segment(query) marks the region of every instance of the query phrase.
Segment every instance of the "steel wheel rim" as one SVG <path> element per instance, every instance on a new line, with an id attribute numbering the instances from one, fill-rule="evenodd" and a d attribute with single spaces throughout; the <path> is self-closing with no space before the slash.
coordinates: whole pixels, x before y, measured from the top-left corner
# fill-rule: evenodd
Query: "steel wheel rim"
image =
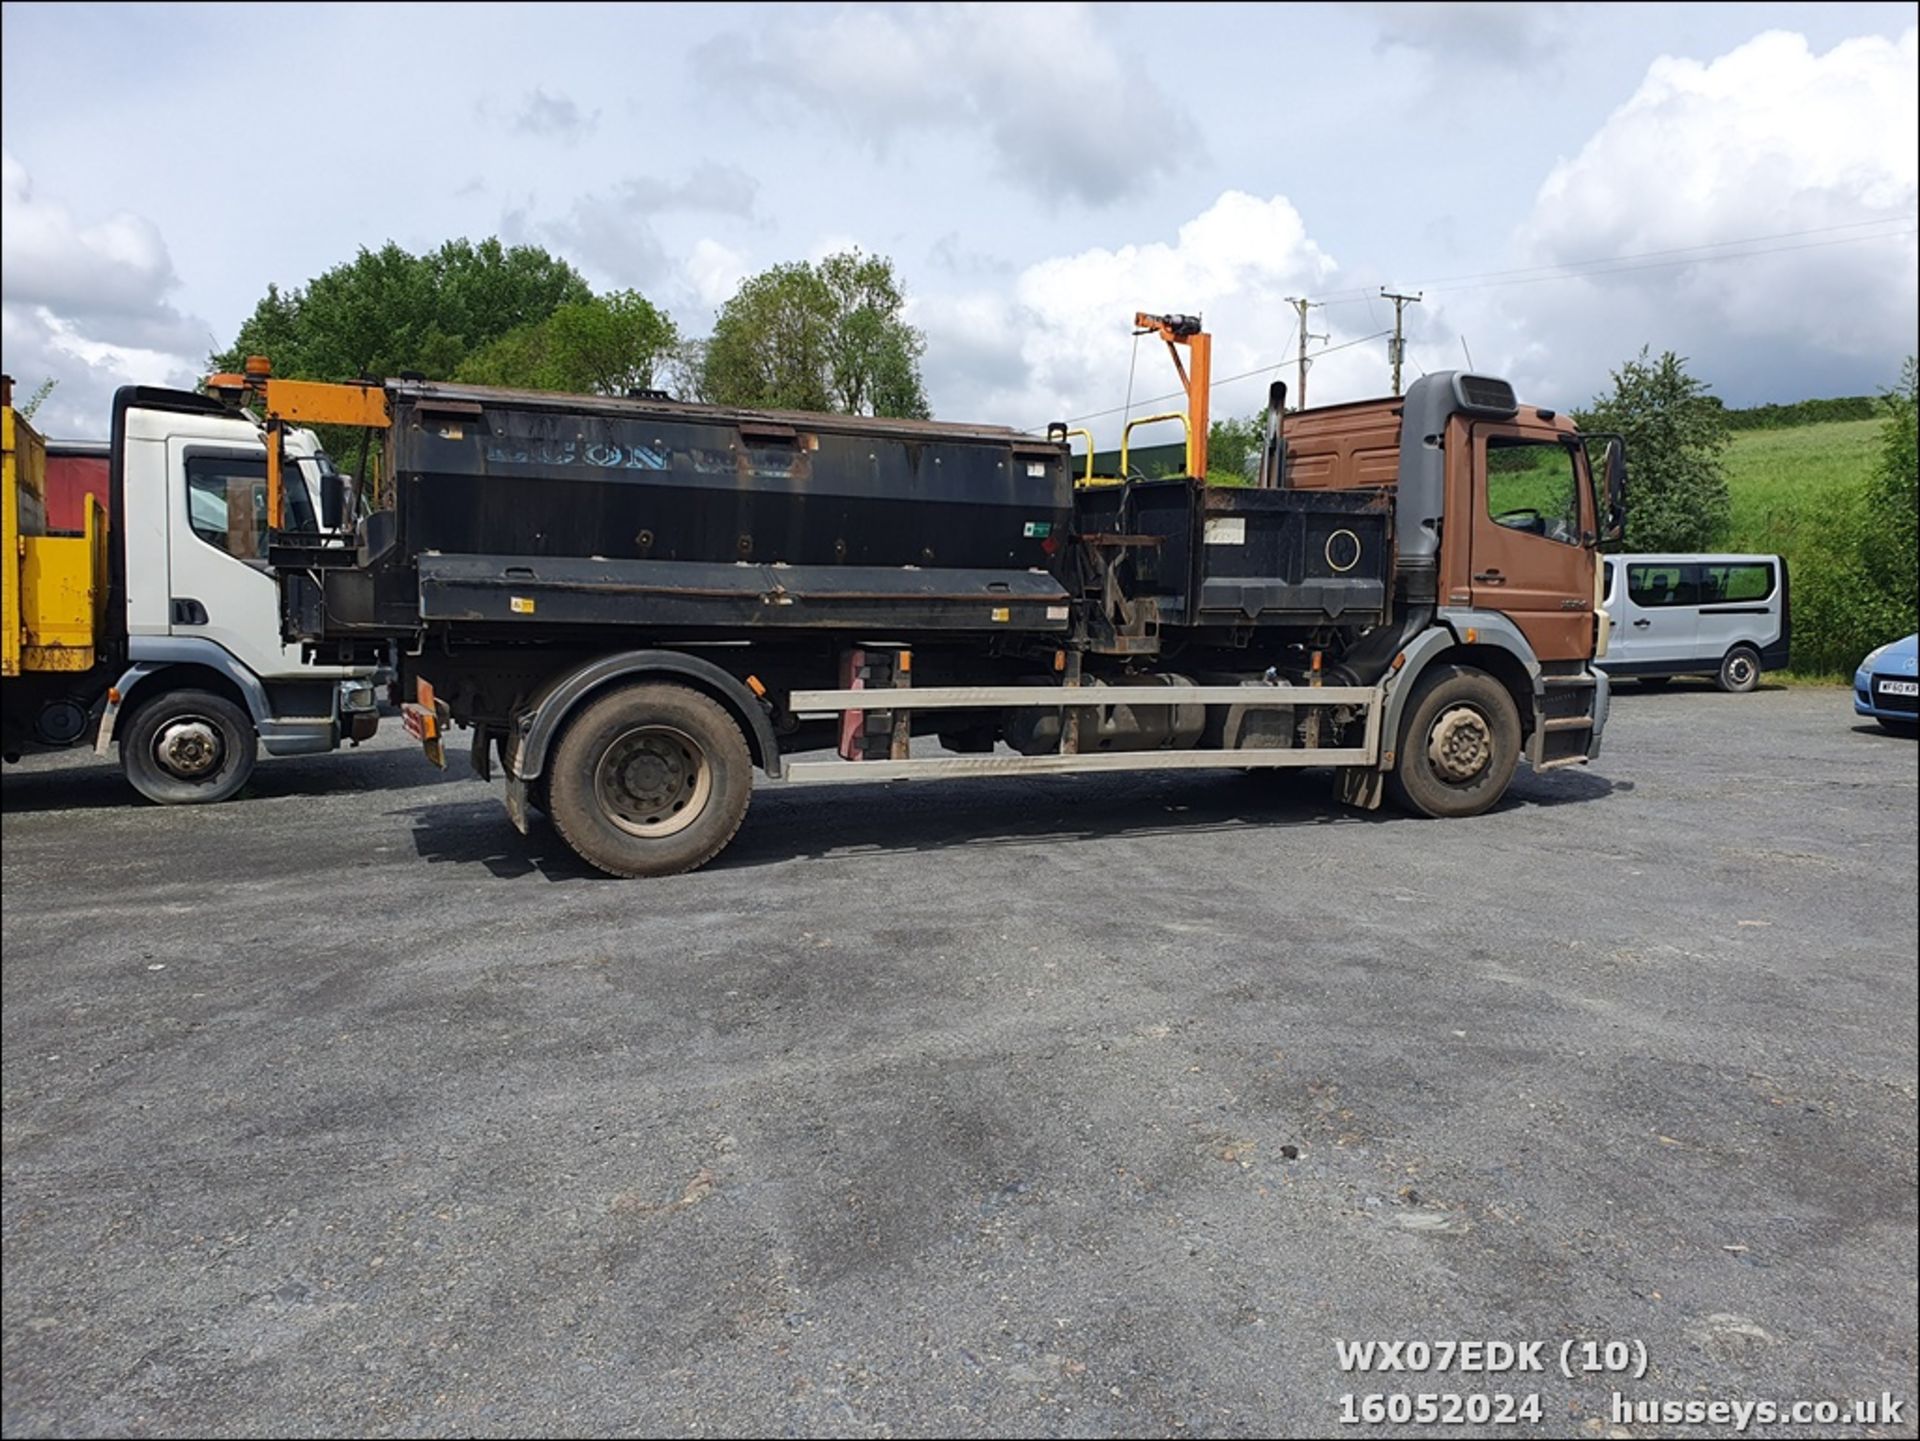
<path id="1" fill-rule="evenodd" d="M 1494 750 L 1493 729 L 1489 719 L 1479 707 L 1463 703 L 1450 706 L 1437 715 L 1429 729 L 1426 752 L 1429 768 L 1436 779 L 1450 786 L 1459 787 L 1473 784 L 1491 768 Z"/>
<path id="2" fill-rule="evenodd" d="M 1735 656 L 1729 663 L 1729 679 L 1735 686 L 1745 686 L 1753 680 L 1755 673 L 1753 662 L 1745 656 Z"/>
<path id="3" fill-rule="evenodd" d="M 604 749 L 594 772 L 594 796 L 603 815 L 619 830 L 642 839 L 661 839 L 690 827 L 704 810 L 713 790 L 713 767 L 699 742 L 676 726 L 646 725 L 627 729 Z"/>
<path id="4" fill-rule="evenodd" d="M 224 766 L 227 746 L 222 728 L 211 718 L 197 714 L 184 714 L 170 720 L 156 731 L 151 748 L 155 764 L 167 774 L 183 781 L 202 782 L 218 774 Z"/>

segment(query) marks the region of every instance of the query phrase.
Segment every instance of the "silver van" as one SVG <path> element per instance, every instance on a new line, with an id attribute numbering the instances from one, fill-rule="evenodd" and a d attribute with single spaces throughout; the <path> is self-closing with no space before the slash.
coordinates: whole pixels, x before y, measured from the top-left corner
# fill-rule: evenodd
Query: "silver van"
<path id="1" fill-rule="evenodd" d="M 1635 554 L 1605 557 L 1602 589 L 1612 624 L 1607 654 L 1596 663 L 1613 678 L 1631 678 L 1653 686 L 1678 675 L 1710 675 L 1725 692 L 1753 691 L 1764 671 L 1786 668 L 1790 655 L 1790 617 L 1787 565 L 1782 557 L 1771 555 Z"/>

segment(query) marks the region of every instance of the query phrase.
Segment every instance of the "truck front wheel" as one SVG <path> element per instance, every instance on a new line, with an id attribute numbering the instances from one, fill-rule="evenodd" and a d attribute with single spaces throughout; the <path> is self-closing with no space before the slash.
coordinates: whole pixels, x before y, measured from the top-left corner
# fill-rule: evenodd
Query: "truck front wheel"
<path id="1" fill-rule="evenodd" d="M 238 793 L 249 779 L 257 758 L 257 731 L 247 711 L 226 697 L 204 690 L 179 690 L 157 695 L 139 705 L 120 737 L 122 766 L 129 780 L 144 797 L 159 804 L 185 804 L 224 801 Z"/>
<path id="2" fill-rule="evenodd" d="M 695 869 L 720 852 L 739 829 L 750 799 L 752 761 L 740 727 L 716 701 L 683 685 L 644 682 L 622 688 L 591 702 L 567 725 L 547 767 L 547 810 L 560 835 L 577 854 L 599 869 L 619 877 L 665 876 Z"/>
<path id="3" fill-rule="evenodd" d="M 1388 787 L 1397 804 L 1407 810 L 1433 817 L 1467 817 L 1485 812 L 1504 795 L 1519 760 L 1522 742 L 1519 712 L 1507 689 L 1486 672 L 1461 666 L 1437 665 L 1420 678 L 1405 712 Z"/>

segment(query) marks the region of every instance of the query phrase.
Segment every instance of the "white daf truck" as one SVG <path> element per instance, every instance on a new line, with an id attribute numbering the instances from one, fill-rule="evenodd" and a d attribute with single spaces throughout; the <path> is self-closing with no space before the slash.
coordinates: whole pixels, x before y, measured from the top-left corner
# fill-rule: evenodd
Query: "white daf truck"
<path id="1" fill-rule="evenodd" d="M 101 493 L 84 496 L 78 532 L 47 526 L 47 444 L 6 404 L 5 702 L 0 707 L 4 757 L 88 743 L 105 757 L 118 745 L 121 765 L 136 790 L 153 801 L 170 804 L 225 800 L 242 790 L 262 749 L 269 756 L 315 754 L 372 737 L 378 722 L 376 673 L 370 668 L 312 665 L 281 638 L 277 581 L 266 569 L 266 459 L 259 429 L 218 398 L 127 386 L 115 396 L 110 443 L 89 448 L 104 460 Z M 310 430 L 287 430 L 285 502 L 319 532 L 351 533 L 353 500 Z"/>

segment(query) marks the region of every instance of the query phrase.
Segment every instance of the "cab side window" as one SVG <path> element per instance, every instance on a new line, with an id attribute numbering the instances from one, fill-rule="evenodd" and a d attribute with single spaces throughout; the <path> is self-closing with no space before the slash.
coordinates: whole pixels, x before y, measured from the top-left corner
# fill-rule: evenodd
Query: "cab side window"
<path id="1" fill-rule="evenodd" d="M 195 534 L 205 542 L 241 560 L 259 559 L 263 551 L 266 503 L 265 461 L 261 459 L 198 456 L 187 459 L 188 520 Z"/>
<path id="2" fill-rule="evenodd" d="M 1489 516 L 1499 525 L 1569 545 L 1581 544 L 1581 484 L 1573 450 L 1556 442 L 1495 435 L 1487 440 L 1486 500 Z"/>
<path id="3" fill-rule="evenodd" d="M 268 536 L 265 456 L 217 455 L 191 455 L 186 459 L 188 523 L 198 538 L 238 559 L 250 562 L 264 561 Z M 312 463 L 287 458 L 284 472 L 287 513 L 291 528 L 310 530 L 316 528 L 302 466 Z"/>
<path id="4" fill-rule="evenodd" d="M 1628 591 L 1631 602 L 1640 607 L 1690 606 L 1697 603 L 1696 567 L 1672 564 L 1636 564 L 1627 566 Z"/>

